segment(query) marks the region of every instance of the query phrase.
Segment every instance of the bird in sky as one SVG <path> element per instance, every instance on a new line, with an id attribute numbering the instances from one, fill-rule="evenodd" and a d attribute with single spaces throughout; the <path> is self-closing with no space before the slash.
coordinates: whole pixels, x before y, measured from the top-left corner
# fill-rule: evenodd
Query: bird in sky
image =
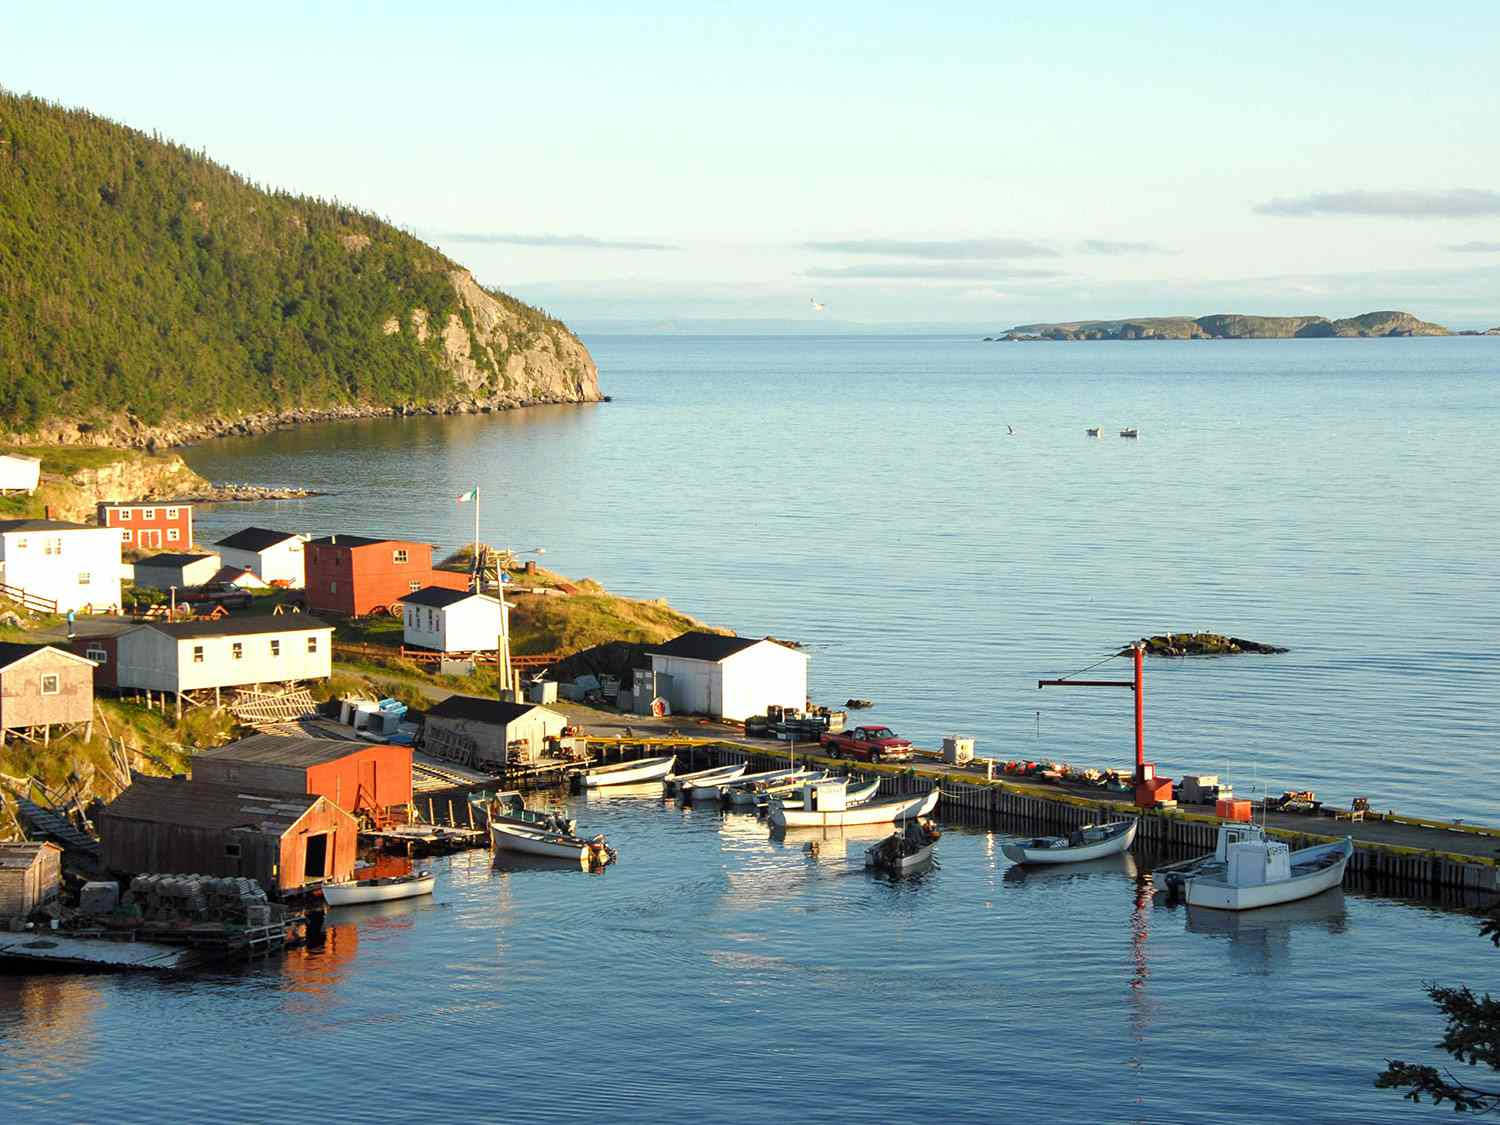
<path id="1" fill-rule="evenodd" d="M 823 313 L 826 309 L 826 305 L 817 301 L 815 298 L 810 298 L 810 302 L 812 307 L 812 311 L 816 313 Z"/>

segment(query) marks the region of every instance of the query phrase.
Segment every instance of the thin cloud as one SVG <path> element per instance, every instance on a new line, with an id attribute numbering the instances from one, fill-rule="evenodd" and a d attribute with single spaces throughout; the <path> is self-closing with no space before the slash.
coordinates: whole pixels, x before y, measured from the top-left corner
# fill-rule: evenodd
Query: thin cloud
<path id="1" fill-rule="evenodd" d="M 1115 256 L 1146 254 L 1172 254 L 1177 252 L 1156 242 L 1142 241 L 1117 241 L 1092 239 L 1083 241 L 1080 245 L 1082 250 L 1087 253 Z"/>
<path id="2" fill-rule="evenodd" d="M 1451 251 L 1465 253 L 1500 253 L 1500 242 L 1471 241 L 1458 244 L 1450 244 L 1445 248 Z"/>
<path id="3" fill-rule="evenodd" d="M 1057 250 L 1038 242 L 1012 238 L 993 239 L 923 240 L 869 239 L 824 241 L 810 241 L 802 244 L 802 248 L 811 251 L 913 258 L 926 260 L 959 261 L 989 260 L 1019 258 L 1048 258 L 1061 256 Z"/>
<path id="4" fill-rule="evenodd" d="M 802 271 L 802 276 L 819 279 L 846 280 L 870 279 L 943 280 L 963 281 L 1008 278 L 1052 278 L 1062 276 L 1061 271 L 1046 269 L 1012 269 L 975 264 L 949 263 L 928 264 L 918 263 L 873 264 L 836 267 L 814 267 Z"/>
<path id="5" fill-rule="evenodd" d="M 1433 192 L 1413 191 L 1354 191 L 1276 198 L 1255 207 L 1256 213 L 1279 216 L 1340 215 L 1415 218 L 1467 218 L 1500 215 L 1500 192 L 1477 189 L 1453 189 Z"/>
<path id="6" fill-rule="evenodd" d="M 657 242 L 603 239 L 579 234 L 568 235 L 499 233 L 495 232 L 444 232 L 434 236 L 441 241 L 482 244 L 499 244 L 546 248 L 567 248 L 656 251 L 675 251 L 681 247 Z"/>

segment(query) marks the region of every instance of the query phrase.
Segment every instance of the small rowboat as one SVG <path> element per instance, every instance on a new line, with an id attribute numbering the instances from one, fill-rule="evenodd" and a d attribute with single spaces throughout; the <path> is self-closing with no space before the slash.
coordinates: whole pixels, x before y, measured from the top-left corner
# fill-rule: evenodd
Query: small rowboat
<path id="1" fill-rule="evenodd" d="M 878 792 L 881 780 L 877 777 L 871 780 L 850 785 L 846 792 L 846 805 L 852 807 L 868 803 Z M 780 797 L 782 807 L 789 809 L 801 809 L 803 805 L 803 796 L 799 788 L 795 793 Z"/>
<path id="2" fill-rule="evenodd" d="M 1002 846 L 1002 852 L 1008 858 L 1018 863 L 1061 864 L 1097 859 L 1127 851 L 1134 841 L 1139 822 L 1137 818 L 1132 817 L 1125 820 L 1099 825 L 1086 825 L 1067 836 L 1042 837 L 1017 841 Z"/>
<path id="3" fill-rule="evenodd" d="M 435 875 L 427 870 L 403 876 L 323 884 L 322 891 L 325 902 L 331 907 L 390 901 L 431 894 L 435 884 Z"/>
<path id="4" fill-rule="evenodd" d="M 668 793 L 686 792 L 692 785 L 727 782 L 740 778 L 748 768 L 746 763 L 721 766 L 689 773 L 672 775 L 665 779 Z"/>
<path id="5" fill-rule="evenodd" d="M 929 860 L 941 833 L 931 821 L 908 820 L 892 834 L 866 850 L 866 866 L 899 875 L 918 867 Z"/>
<path id="6" fill-rule="evenodd" d="M 766 782 L 800 776 L 808 771 L 800 769 L 786 769 L 743 775 L 731 782 L 712 779 L 694 784 L 684 790 L 687 796 L 694 802 L 715 801 L 720 800 L 731 785 L 740 786 L 761 782 Z"/>
<path id="7" fill-rule="evenodd" d="M 614 861 L 618 856 L 607 843 L 603 834 L 587 840 L 576 836 L 535 830 L 501 823 L 493 823 L 490 830 L 493 845 L 497 849 L 550 858 L 569 859 L 591 867 L 602 867 Z"/>
<path id="8" fill-rule="evenodd" d="M 582 788 L 593 788 L 658 781 L 666 778 L 672 771 L 676 763 L 675 754 L 600 767 L 578 776 L 578 785 Z"/>
<path id="9" fill-rule="evenodd" d="M 808 771 L 777 780 L 732 785 L 724 791 L 724 800 L 732 805 L 739 806 L 757 805 L 773 797 L 786 796 L 796 792 L 800 795 L 801 786 L 806 782 L 820 781 L 832 775 L 827 771 Z"/>
<path id="10" fill-rule="evenodd" d="M 781 801 L 773 799 L 770 804 L 770 823 L 777 828 L 795 828 L 890 823 L 900 820 L 925 816 L 931 813 L 938 803 L 940 792 L 935 787 L 927 793 L 916 797 L 869 803 L 851 808 L 829 809 L 789 809 Z"/>
<path id="11" fill-rule="evenodd" d="M 509 799 L 494 798 L 487 804 L 476 805 L 491 823 L 505 823 L 513 826 L 563 834 L 572 834 L 576 828 L 576 821 L 560 810 L 544 811 L 525 808 L 523 800 L 518 796 L 510 796 Z"/>

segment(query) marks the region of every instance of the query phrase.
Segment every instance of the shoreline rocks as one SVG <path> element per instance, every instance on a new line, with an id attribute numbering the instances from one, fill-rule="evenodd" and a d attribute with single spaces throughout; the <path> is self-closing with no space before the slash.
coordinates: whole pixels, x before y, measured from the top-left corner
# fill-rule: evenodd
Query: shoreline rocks
<path id="1" fill-rule="evenodd" d="M 1177 657 L 1227 655 L 1247 653 L 1258 654 L 1276 654 L 1289 652 L 1288 648 L 1220 634 L 1200 632 L 1160 634 L 1140 639 L 1148 656 Z M 1120 655 L 1129 655 L 1134 645 L 1128 645 L 1120 650 Z"/>

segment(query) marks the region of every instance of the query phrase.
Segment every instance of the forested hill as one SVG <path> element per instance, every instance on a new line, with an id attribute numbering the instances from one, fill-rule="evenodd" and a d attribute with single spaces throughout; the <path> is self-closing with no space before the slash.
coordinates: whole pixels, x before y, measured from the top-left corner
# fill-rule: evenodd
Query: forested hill
<path id="1" fill-rule="evenodd" d="M 589 401 L 599 398 L 596 368 L 586 349 L 560 322 L 503 294 L 483 290 L 464 269 L 417 239 L 368 214 L 336 203 L 258 189 L 203 155 L 87 113 L 0 91 L 0 428 L 66 440 L 121 438 L 191 419 L 222 433 L 234 419 L 359 406 L 387 409 L 492 409 L 539 401 Z"/>

